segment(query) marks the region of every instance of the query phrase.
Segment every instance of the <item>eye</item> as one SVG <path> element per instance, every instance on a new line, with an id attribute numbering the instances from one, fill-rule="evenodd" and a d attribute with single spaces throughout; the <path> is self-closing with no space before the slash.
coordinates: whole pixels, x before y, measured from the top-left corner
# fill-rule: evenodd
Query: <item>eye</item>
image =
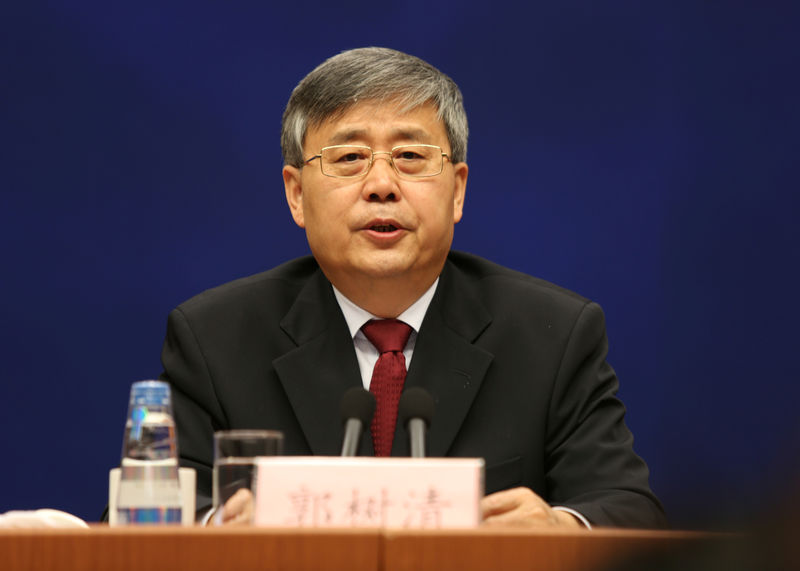
<path id="1" fill-rule="evenodd" d="M 408 161 L 416 160 L 425 159 L 425 157 L 416 151 L 406 149 L 399 151 L 395 154 L 395 160 L 399 160 Z"/>
<path id="2" fill-rule="evenodd" d="M 353 162 L 358 160 L 362 160 L 365 158 L 358 153 L 350 152 L 340 157 L 336 162 Z"/>
<path id="3" fill-rule="evenodd" d="M 370 161 L 370 153 L 368 149 L 353 148 L 344 147 L 346 148 L 341 148 L 329 149 L 327 160 L 331 163 L 345 164 L 358 162 L 361 161 Z"/>

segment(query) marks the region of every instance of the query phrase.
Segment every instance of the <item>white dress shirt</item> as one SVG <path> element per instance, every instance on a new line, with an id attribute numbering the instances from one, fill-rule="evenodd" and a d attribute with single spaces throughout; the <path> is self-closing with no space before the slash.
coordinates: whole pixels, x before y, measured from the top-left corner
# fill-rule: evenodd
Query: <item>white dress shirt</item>
<path id="1" fill-rule="evenodd" d="M 379 356 L 379 352 L 366 337 L 360 328 L 371 319 L 380 319 L 358 306 L 342 294 L 337 288 L 333 286 L 335 296 L 344 316 L 354 343 L 357 358 L 364 388 L 369 390 L 373 370 Z M 396 318 L 410 326 L 412 330 L 403 352 L 407 369 L 409 369 L 418 332 L 436 289 L 439 280 L 438 277 L 428 290 L 413 304 Z"/>

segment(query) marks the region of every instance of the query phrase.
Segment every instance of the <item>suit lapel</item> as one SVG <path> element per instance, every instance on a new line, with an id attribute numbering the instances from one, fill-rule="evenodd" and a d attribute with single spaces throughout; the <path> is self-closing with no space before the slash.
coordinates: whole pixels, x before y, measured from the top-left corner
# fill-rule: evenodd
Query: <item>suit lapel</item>
<path id="1" fill-rule="evenodd" d="M 339 402 L 346 389 L 362 384 L 352 339 L 331 287 L 320 270 L 304 286 L 280 326 L 298 347 L 272 361 L 313 455 L 339 455 L 342 436 Z M 491 322 L 491 317 L 467 278 L 448 261 L 441 276 L 439 285 L 419 331 L 405 386 L 421 386 L 433 395 L 436 409 L 428 435 L 428 456 L 445 457 L 472 404 L 494 355 L 472 344 Z M 409 445 L 406 429 L 398 424 L 393 445 L 393 456 L 408 455 Z M 373 455 L 372 444 L 368 428 L 364 433 L 360 449 L 362 455 Z"/>
<path id="2" fill-rule="evenodd" d="M 301 291 L 293 305 L 281 323 L 281 327 L 298 347 L 274 360 L 273 364 L 313 454 L 318 455 L 339 455 L 342 436 L 339 402 L 347 388 L 360 385 L 361 381 L 353 343 L 343 316 L 333 294 L 331 286 L 321 271 L 317 271 Z M 362 453 L 367 451 L 362 445 Z"/>
<path id="3" fill-rule="evenodd" d="M 491 317 L 467 278 L 451 263 L 447 262 L 441 276 L 439 285 L 420 329 L 406 381 L 406 387 L 417 386 L 427 389 L 433 396 L 436 408 L 428 434 L 428 455 L 434 457 L 445 457 L 457 434 L 478 391 L 494 355 L 473 345 L 476 338 L 484 331 L 491 321 Z M 408 455 L 408 438 L 404 427 L 397 426 L 393 448 L 393 455 Z"/>

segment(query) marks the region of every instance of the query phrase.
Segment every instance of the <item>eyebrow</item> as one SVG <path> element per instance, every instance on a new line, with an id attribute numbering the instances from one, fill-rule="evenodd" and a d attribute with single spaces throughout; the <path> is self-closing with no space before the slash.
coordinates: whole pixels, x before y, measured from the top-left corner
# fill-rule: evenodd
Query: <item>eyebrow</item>
<path id="1" fill-rule="evenodd" d="M 429 143 L 432 139 L 429 133 L 423 129 L 413 128 L 398 128 L 390 131 L 389 135 L 392 140 L 405 140 Z M 349 129 L 335 133 L 329 140 L 327 144 L 332 145 L 345 144 L 350 143 L 355 140 L 368 138 L 368 131 L 364 129 Z"/>
<path id="2" fill-rule="evenodd" d="M 348 143 L 358 139 L 362 139 L 366 137 L 366 131 L 362 129 L 348 129 L 350 130 L 340 131 L 336 133 L 329 139 L 328 143 L 335 145 Z"/>

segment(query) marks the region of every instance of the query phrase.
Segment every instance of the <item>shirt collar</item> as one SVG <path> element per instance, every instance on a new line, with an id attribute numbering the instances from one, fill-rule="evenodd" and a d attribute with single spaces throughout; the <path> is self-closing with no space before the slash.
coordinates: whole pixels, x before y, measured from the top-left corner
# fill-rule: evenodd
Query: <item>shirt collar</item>
<path id="1" fill-rule="evenodd" d="M 351 336 L 355 337 L 365 323 L 372 319 L 380 319 L 369 312 L 358 306 L 346 297 L 334 286 L 332 286 L 335 296 L 347 323 Z M 411 326 L 414 331 L 418 332 L 436 289 L 440 278 L 437 278 L 427 291 L 408 308 L 396 318 Z"/>

